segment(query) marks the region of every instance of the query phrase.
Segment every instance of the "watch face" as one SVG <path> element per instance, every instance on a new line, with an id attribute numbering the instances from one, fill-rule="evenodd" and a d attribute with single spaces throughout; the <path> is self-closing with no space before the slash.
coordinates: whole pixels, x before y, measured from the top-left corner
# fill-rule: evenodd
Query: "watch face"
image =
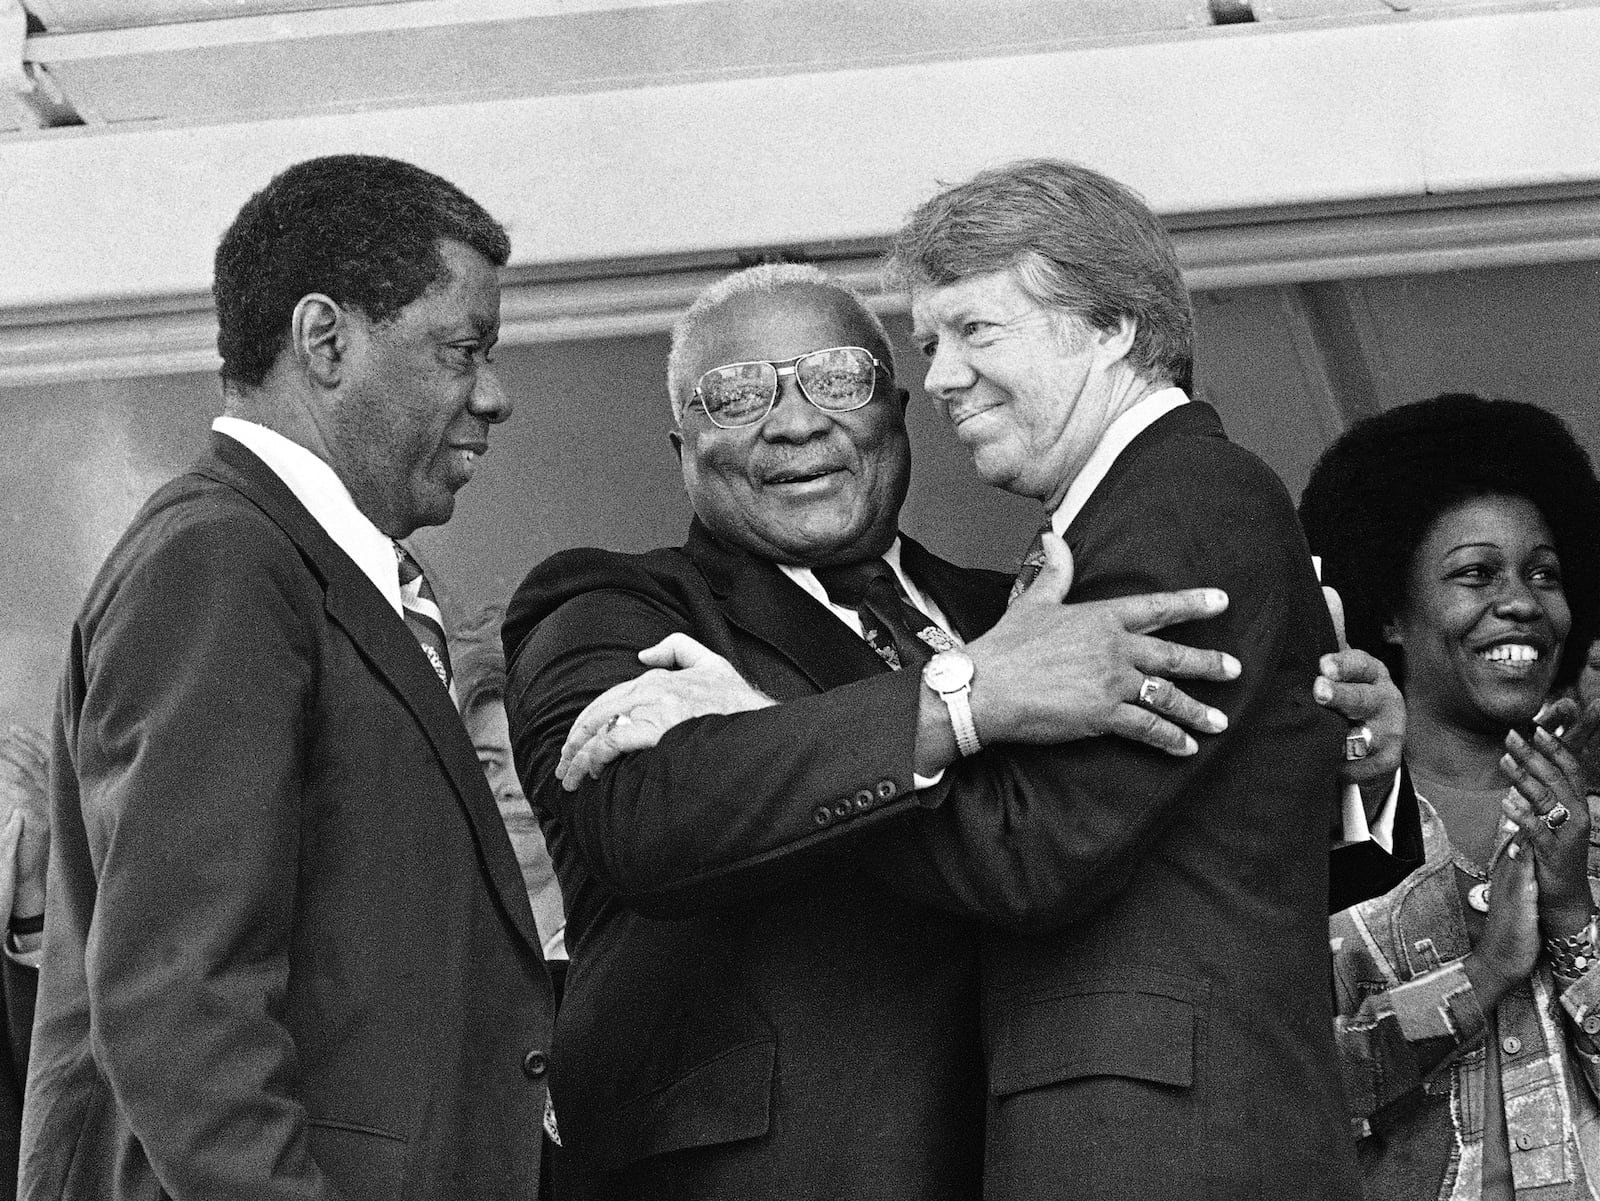
<path id="1" fill-rule="evenodd" d="M 944 652 L 931 659 L 924 670 L 924 677 L 931 688 L 940 693 L 956 691 L 969 684 L 973 674 L 973 663 L 967 655 L 957 652 Z"/>

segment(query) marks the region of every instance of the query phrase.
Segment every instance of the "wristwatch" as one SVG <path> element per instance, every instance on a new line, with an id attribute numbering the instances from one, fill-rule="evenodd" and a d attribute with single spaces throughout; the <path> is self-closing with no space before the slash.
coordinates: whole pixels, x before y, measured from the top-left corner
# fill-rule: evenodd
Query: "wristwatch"
<path id="1" fill-rule="evenodd" d="M 969 697 L 975 668 L 970 657 L 962 650 L 947 650 L 934 655 L 923 669 L 923 680 L 941 699 L 947 708 L 959 752 L 964 757 L 977 753 L 982 747 L 972 718 Z"/>

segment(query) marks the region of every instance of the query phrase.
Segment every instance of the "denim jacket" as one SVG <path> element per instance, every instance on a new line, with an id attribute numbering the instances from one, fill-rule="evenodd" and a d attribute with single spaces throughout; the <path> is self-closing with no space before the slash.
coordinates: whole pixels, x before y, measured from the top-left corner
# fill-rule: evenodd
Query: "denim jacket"
<path id="1" fill-rule="evenodd" d="M 1419 796 L 1426 861 L 1391 892 L 1334 915 L 1331 921 L 1337 1040 L 1346 1095 L 1361 1156 L 1367 1198 L 1470 1200 L 1481 1195 L 1487 1017 L 1461 963 L 1470 947 L 1448 839 L 1436 811 Z M 1517 1198 L 1600 1198 L 1600 1059 L 1587 1039 L 1573 1042 L 1579 1031 L 1600 1035 L 1600 968 L 1593 967 L 1560 994 L 1543 962 L 1531 977 L 1501 999 L 1497 1010 L 1502 1096 L 1514 1187 Z M 1600 897 L 1600 854 L 1591 847 L 1590 886 Z"/>

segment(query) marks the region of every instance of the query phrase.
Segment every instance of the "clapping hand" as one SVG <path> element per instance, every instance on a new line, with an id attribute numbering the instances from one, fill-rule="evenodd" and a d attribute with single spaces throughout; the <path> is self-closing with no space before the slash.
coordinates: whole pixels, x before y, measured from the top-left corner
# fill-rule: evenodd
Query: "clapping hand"
<path id="1" fill-rule="evenodd" d="M 1507 752 L 1500 763 L 1514 789 L 1501 803 L 1508 817 L 1518 828 L 1522 840 L 1533 853 L 1540 894 L 1540 923 L 1546 937 L 1561 938 L 1575 934 L 1587 924 L 1594 907 L 1587 880 L 1591 819 L 1587 796 L 1594 786 L 1584 759 L 1593 759 L 1589 746 L 1600 727 L 1600 707 L 1597 703 L 1572 720 L 1573 709 L 1555 714 L 1557 721 L 1565 716 L 1566 735 L 1559 739 L 1545 726 L 1536 726 L 1531 740 L 1512 730 L 1506 737 Z"/>

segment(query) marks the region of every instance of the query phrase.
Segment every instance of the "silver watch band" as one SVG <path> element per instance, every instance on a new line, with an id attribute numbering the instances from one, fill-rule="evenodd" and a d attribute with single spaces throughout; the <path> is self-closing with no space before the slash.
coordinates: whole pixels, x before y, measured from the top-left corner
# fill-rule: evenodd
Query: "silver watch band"
<path id="1" fill-rule="evenodd" d="M 969 701 L 970 687 L 963 687 L 958 690 L 939 694 L 946 705 L 959 752 L 962 757 L 969 757 L 982 749 L 972 716 Z"/>

